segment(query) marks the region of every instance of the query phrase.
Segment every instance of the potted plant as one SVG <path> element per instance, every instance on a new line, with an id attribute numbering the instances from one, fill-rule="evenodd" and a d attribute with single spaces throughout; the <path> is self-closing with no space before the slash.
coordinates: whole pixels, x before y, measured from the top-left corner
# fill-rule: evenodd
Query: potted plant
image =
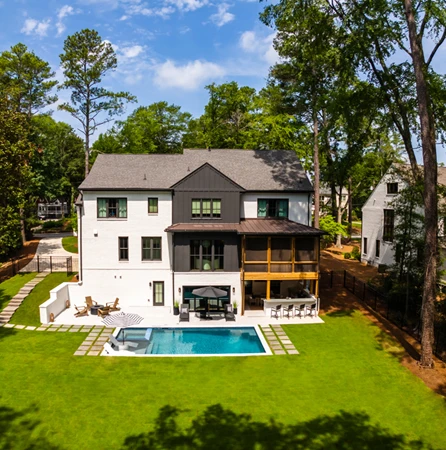
<path id="1" fill-rule="evenodd" d="M 234 301 L 233 304 L 233 308 L 234 314 L 237 314 L 237 309 L 238 305 L 236 301 Z"/>
<path id="2" fill-rule="evenodd" d="M 176 301 L 174 303 L 174 315 L 179 315 L 179 303 L 180 302 Z"/>

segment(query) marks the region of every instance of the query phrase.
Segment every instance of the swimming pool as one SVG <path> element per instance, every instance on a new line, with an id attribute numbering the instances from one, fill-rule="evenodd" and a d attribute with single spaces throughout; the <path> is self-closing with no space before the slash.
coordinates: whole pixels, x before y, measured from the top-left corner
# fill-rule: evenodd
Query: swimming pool
<path id="1" fill-rule="evenodd" d="M 121 329 L 116 337 L 119 342 L 132 342 L 139 345 L 135 348 L 128 349 L 137 356 L 148 355 L 220 355 L 256 355 L 269 354 L 266 343 L 262 342 L 256 327 L 234 327 L 178 328 L 131 328 Z"/>

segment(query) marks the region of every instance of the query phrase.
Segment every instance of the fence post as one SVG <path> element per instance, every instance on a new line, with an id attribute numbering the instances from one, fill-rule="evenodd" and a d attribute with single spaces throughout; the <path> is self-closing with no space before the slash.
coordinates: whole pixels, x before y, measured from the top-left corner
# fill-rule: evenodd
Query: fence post
<path id="1" fill-rule="evenodd" d="M 331 271 L 330 282 L 330 288 L 334 287 L 333 286 L 333 270 Z"/>
<path id="2" fill-rule="evenodd" d="M 374 302 L 374 309 L 376 312 L 377 306 L 377 293 L 375 289 L 374 291 L 375 295 Z"/>
<path id="3" fill-rule="evenodd" d="M 346 270 L 344 270 L 344 275 L 343 286 L 345 289 L 346 285 Z"/>
<path id="4" fill-rule="evenodd" d="M 14 260 L 11 257 L 11 271 L 13 277 L 15 274 Z"/>
<path id="5" fill-rule="evenodd" d="M 367 284 L 363 283 L 363 296 L 362 300 L 365 301 L 366 289 L 366 285 Z"/>
<path id="6" fill-rule="evenodd" d="M 39 255 L 37 255 L 37 271 L 39 274 L 40 270 L 40 264 Z"/>
<path id="7" fill-rule="evenodd" d="M 50 273 L 52 273 L 52 256 L 50 256 Z"/>
<path id="8" fill-rule="evenodd" d="M 353 289 L 352 291 L 354 295 L 355 293 L 355 288 L 356 278 L 357 277 L 353 276 Z"/>

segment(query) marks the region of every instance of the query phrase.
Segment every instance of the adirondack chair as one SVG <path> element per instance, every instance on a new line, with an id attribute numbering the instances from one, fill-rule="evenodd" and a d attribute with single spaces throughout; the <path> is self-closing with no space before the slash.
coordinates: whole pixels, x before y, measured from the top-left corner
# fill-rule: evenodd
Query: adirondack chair
<path id="1" fill-rule="evenodd" d="M 75 305 L 75 308 L 77 312 L 73 315 L 75 315 L 75 317 L 79 317 L 87 315 L 89 310 L 88 306 L 83 306 L 79 307 Z"/>
<path id="2" fill-rule="evenodd" d="M 110 308 L 110 311 L 119 311 L 121 308 L 118 307 L 119 299 L 120 298 L 116 298 L 114 302 L 110 302 L 106 303 L 106 307 Z"/>
<path id="3" fill-rule="evenodd" d="M 90 296 L 86 296 L 85 299 L 86 299 L 85 302 L 87 306 L 88 310 L 90 310 L 92 306 L 98 305 L 99 304 L 95 301 L 91 299 L 93 298 Z"/>

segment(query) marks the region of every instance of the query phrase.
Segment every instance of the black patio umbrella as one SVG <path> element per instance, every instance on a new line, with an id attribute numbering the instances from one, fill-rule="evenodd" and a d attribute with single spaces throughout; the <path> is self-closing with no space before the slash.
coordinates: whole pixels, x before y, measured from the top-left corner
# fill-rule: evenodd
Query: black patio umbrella
<path id="1" fill-rule="evenodd" d="M 193 294 L 197 296 L 202 297 L 207 299 L 206 305 L 206 309 L 208 309 L 208 302 L 209 298 L 218 298 L 225 297 L 229 294 L 225 291 L 211 286 L 207 286 L 207 287 L 198 288 L 193 290 L 192 293 Z"/>

